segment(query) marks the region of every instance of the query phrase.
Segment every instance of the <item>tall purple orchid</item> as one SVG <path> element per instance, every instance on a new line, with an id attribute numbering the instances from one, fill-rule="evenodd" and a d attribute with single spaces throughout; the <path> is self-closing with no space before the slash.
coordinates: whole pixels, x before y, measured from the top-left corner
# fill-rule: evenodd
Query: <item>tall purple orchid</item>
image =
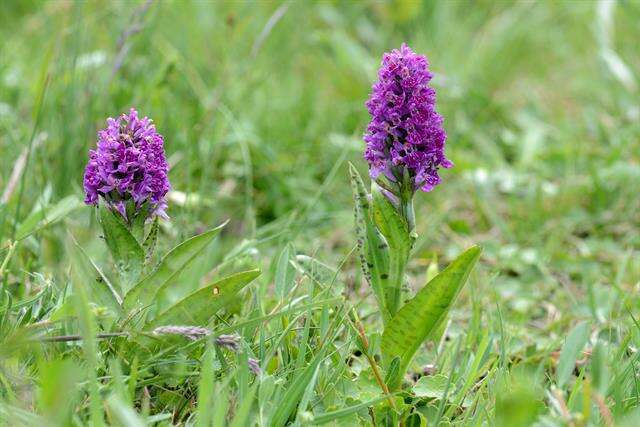
<path id="1" fill-rule="evenodd" d="M 406 44 L 402 44 L 401 48 L 384 54 L 377 81 L 373 86 L 371 95 L 366 105 L 372 117 L 364 137 L 366 144 L 364 157 L 369 164 L 370 175 L 386 192 L 387 196 L 402 207 L 411 227 L 413 227 L 411 200 L 415 191 L 419 189 L 428 192 L 440 183 L 439 168 L 449 168 L 453 165 L 446 157 L 444 151 L 447 135 L 442 126 L 444 118 L 435 110 L 436 92 L 429 84 L 433 76 L 429 71 L 426 57 L 413 52 Z"/>
<path id="2" fill-rule="evenodd" d="M 480 248 L 472 247 L 463 253 L 412 297 L 405 285 L 405 272 L 416 237 L 413 198 L 416 191 L 430 191 L 440 183 L 439 169 L 453 167 L 444 152 L 447 136 L 443 126 L 443 119 L 435 109 L 436 92 L 429 84 L 432 78 L 426 58 L 413 52 L 407 45 L 403 44 L 400 49 L 384 54 L 378 76 L 366 105 L 372 117 L 364 137 L 366 143 L 365 156 L 373 182 L 369 194 L 356 168 L 351 164 L 350 173 L 354 195 L 357 242 L 363 275 L 371 287 L 376 298 L 384 326 L 380 347 L 387 381 L 381 388 L 395 390 L 402 387 L 403 378 L 415 353 L 426 339 L 438 339 L 439 329 L 451 305 L 480 255 Z"/>

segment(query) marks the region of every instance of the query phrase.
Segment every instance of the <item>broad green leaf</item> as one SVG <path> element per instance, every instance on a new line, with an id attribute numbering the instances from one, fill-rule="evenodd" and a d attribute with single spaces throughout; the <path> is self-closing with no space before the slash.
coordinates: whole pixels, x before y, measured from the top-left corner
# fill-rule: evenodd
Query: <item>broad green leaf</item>
<path id="1" fill-rule="evenodd" d="M 413 387 L 413 391 L 416 397 L 424 397 L 440 399 L 444 396 L 446 387 L 449 380 L 447 376 L 440 374 L 435 374 L 437 375 L 422 376 Z"/>
<path id="2" fill-rule="evenodd" d="M 226 306 L 236 297 L 237 293 L 253 280 L 259 276 L 261 270 L 255 269 L 231 275 L 200 289 L 187 296 L 159 315 L 148 324 L 149 328 L 152 328 L 163 325 L 204 325 L 215 315 L 217 311 Z"/>
<path id="3" fill-rule="evenodd" d="M 39 382 L 38 393 L 38 410 L 46 416 L 51 425 L 67 425 L 71 424 L 71 411 L 75 406 L 80 389 L 76 386 L 78 382 L 82 380 L 83 376 L 81 365 L 68 359 L 58 359 L 48 360 L 41 358 L 38 368 L 39 373 L 38 378 Z M 65 389 L 65 393 L 60 392 Z"/>
<path id="4" fill-rule="evenodd" d="M 32 213 L 26 218 L 22 222 L 18 227 L 16 231 L 16 240 L 21 240 L 27 237 L 33 233 L 43 228 L 60 220 L 74 210 L 82 206 L 82 202 L 77 197 L 72 195 L 64 198 L 52 206 L 46 206 L 39 209 Z"/>
<path id="5" fill-rule="evenodd" d="M 150 212 L 150 206 L 148 201 L 138 207 L 135 202 L 131 200 L 126 203 L 126 209 L 129 228 L 132 234 L 138 242 L 143 243 L 145 236 L 145 224 Z"/>
<path id="6" fill-rule="evenodd" d="M 378 229 L 389 245 L 389 263 L 388 282 L 385 286 L 384 290 L 387 309 L 393 318 L 400 308 L 401 294 L 404 278 L 404 274 L 410 251 L 412 247 L 412 241 L 407 223 L 403 217 L 399 214 L 395 206 L 390 202 L 377 185 L 373 182 L 372 187 L 373 209 L 373 218 Z"/>
<path id="7" fill-rule="evenodd" d="M 139 281 L 126 295 L 123 303 L 125 310 L 129 310 L 137 306 L 144 306 L 149 304 L 160 290 L 169 285 L 207 246 L 217 235 L 227 222 L 213 229 L 184 241 L 174 248 L 164 257 L 153 271 Z"/>
<path id="8" fill-rule="evenodd" d="M 481 251 L 480 247 L 474 246 L 457 257 L 447 268 L 437 275 L 400 309 L 391 322 L 385 329 L 382 338 L 381 347 L 384 361 L 388 366 L 396 355 L 401 359 L 399 374 L 389 386 L 394 389 L 398 386 L 410 362 L 418 348 L 429 336 L 442 320 L 459 292 L 466 282 L 473 267 L 479 258 Z"/>
<path id="9" fill-rule="evenodd" d="M 389 286 L 389 258 L 387 244 L 376 228 L 373 219 L 371 205 L 368 194 L 361 178 L 356 168 L 351 163 L 349 166 L 350 180 L 354 197 L 355 211 L 355 226 L 361 267 L 365 278 L 371 287 L 376 297 L 385 324 L 390 320 L 391 315 L 387 306 L 386 290 Z"/>
<path id="10" fill-rule="evenodd" d="M 122 280 L 122 289 L 126 291 L 138 280 L 142 270 L 145 256 L 143 249 L 135 238 L 130 232 L 122 219 L 118 214 L 111 211 L 102 205 L 99 206 L 99 215 L 106 243 L 111 253 Z"/>
<path id="11" fill-rule="evenodd" d="M 565 385 L 571 376 L 578 358 L 588 339 L 590 329 L 588 323 L 584 322 L 581 322 L 570 331 L 566 339 L 561 351 L 556 373 L 557 377 L 557 384 L 561 389 Z"/>
<path id="12" fill-rule="evenodd" d="M 287 244 L 281 252 L 278 258 L 275 273 L 275 290 L 278 297 L 282 299 L 289 293 L 294 284 L 295 276 L 295 268 L 292 264 L 291 261 L 295 253 L 295 249 L 291 244 Z"/>

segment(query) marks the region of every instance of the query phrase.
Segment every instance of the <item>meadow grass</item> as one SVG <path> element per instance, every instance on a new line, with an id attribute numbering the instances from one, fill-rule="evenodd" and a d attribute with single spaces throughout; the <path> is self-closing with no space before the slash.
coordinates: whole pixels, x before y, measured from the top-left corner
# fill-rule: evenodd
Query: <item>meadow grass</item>
<path id="1" fill-rule="evenodd" d="M 638 2 L 411 2 L 35 2 L 9 1 L 0 4 L 0 359 L 0 425 L 309 425 L 381 425 L 384 405 L 416 406 L 406 425 L 619 425 L 640 424 L 640 387 L 638 383 L 640 252 L 640 59 Z M 357 261 L 347 162 L 352 161 L 366 176 L 362 136 L 369 117 L 364 106 L 382 54 L 404 41 L 429 58 L 448 136 L 447 155 L 455 164 L 435 191 L 415 197 L 418 237 L 408 275 L 412 290 L 424 285 L 428 269 L 443 265 L 473 243 L 483 246 L 483 256 L 454 307 L 443 339 L 425 345 L 413 362 L 405 388 L 414 394 L 386 396 L 377 385 L 359 339 L 359 324 L 366 330 L 372 355 L 379 352 L 381 320 L 369 287 L 364 283 Z M 195 342 L 181 336 L 127 335 L 101 337 L 113 323 L 105 309 L 91 300 L 97 280 L 74 267 L 84 252 L 110 278 L 114 277 L 93 209 L 82 205 L 82 175 L 87 153 L 105 119 L 133 107 L 154 119 L 165 140 L 173 189 L 156 254 L 230 218 L 219 238 L 174 281 L 180 296 L 226 274 L 259 266 L 263 275 L 205 325 L 214 333 Z M 241 350 L 236 353 L 215 346 L 215 335 L 239 333 Z M 253 375 L 247 358 L 259 359 L 262 374 Z"/>

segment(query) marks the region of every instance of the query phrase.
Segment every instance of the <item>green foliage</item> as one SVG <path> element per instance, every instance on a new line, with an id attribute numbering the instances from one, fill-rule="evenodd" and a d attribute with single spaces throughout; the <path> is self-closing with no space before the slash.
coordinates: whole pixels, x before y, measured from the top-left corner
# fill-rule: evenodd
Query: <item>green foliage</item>
<path id="1" fill-rule="evenodd" d="M 46 227 L 55 223 L 65 217 L 78 208 L 83 206 L 76 196 L 72 195 L 64 198 L 58 202 L 50 206 L 43 206 L 36 209 L 20 223 L 16 230 L 15 239 L 19 241 L 24 239 L 30 235 Z"/>
<path id="2" fill-rule="evenodd" d="M 115 212 L 108 209 L 101 204 L 99 208 L 99 216 L 105 241 L 110 251 L 121 279 L 123 292 L 127 292 L 138 279 L 142 272 L 145 256 L 144 250 L 138 241 L 129 230 L 121 216 Z"/>
<path id="3" fill-rule="evenodd" d="M 195 260 L 219 233 L 226 223 L 224 223 L 206 232 L 186 240 L 169 251 L 151 273 L 142 278 L 136 285 L 126 293 L 123 303 L 125 309 L 129 310 L 137 306 L 144 306 L 150 303 L 159 292 L 171 285 L 175 285 L 175 279 L 187 268 L 189 264 Z"/>
<path id="4" fill-rule="evenodd" d="M 445 269 L 439 273 L 410 300 L 409 299 L 383 331 L 381 346 L 383 357 L 389 365 L 395 357 L 400 356 L 400 366 L 397 374 L 388 385 L 392 390 L 398 387 L 407 368 L 415 353 L 418 349 L 443 320 L 460 290 L 465 284 L 470 273 L 480 256 L 481 250 L 478 246 L 469 249 L 458 257 Z"/>
<path id="5" fill-rule="evenodd" d="M 171 307 L 157 315 L 148 325 L 151 328 L 162 325 L 172 325 L 176 324 L 199 325 L 208 324 L 213 315 L 222 308 L 230 304 L 237 295 L 238 292 L 253 280 L 261 274 L 258 269 L 239 273 L 233 275 L 219 280 L 209 285 L 203 287 L 179 301 Z"/>
<path id="6" fill-rule="evenodd" d="M 401 306 L 401 297 L 404 280 L 405 270 L 413 243 L 408 224 L 391 203 L 382 193 L 381 189 L 374 183 L 372 186 L 372 216 L 377 228 L 387 242 L 389 263 L 388 283 L 384 290 L 385 295 L 386 305 L 392 319 L 393 319 Z"/>
<path id="7" fill-rule="evenodd" d="M 355 208 L 355 225 L 357 237 L 357 244 L 360 255 L 360 264 L 365 277 L 375 294 L 377 299 L 379 310 L 386 325 L 390 321 L 392 315 L 389 307 L 397 305 L 395 287 L 398 286 L 391 281 L 389 266 L 389 253 L 387 243 L 375 226 L 369 195 L 365 188 L 359 173 L 351 163 L 349 166 L 350 180 L 354 196 Z"/>
<path id="8" fill-rule="evenodd" d="M 165 2 L 43 2 L 5 0 L 0 7 L 0 324 L 0 425 L 28 426 L 104 424 L 111 425 L 268 425 L 284 402 L 278 420 L 293 425 L 318 424 L 345 426 L 391 425 L 452 425 L 639 426 L 639 263 L 640 160 L 638 2 L 469 2 L 396 0 L 385 2 L 185 2 L 176 7 Z M 377 308 L 385 298 L 361 272 L 353 237 L 353 203 L 346 163 L 351 161 L 365 178 L 361 138 L 369 117 L 364 105 L 382 53 L 405 42 L 429 57 L 438 104 L 448 136 L 446 151 L 456 166 L 442 173 L 442 186 L 415 197 L 416 235 L 403 278 L 400 306 L 473 243 L 483 247 L 469 285 L 408 365 L 403 391 L 389 399 L 382 391 L 350 320 L 356 312 L 384 381 L 397 375 L 380 358 L 383 327 L 391 323 L 389 314 Z M 145 255 L 138 279 L 124 286 L 103 239 L 96 210 L 81 206 L 83 166 L 105 119 L 133 106 L 153 119 L 165 139 L 172 185 L 166 221 L 133 230 Z M 148 334 L 147 322 L 206 285 L 257 267 L 264 272 L 211 316 L 211 336 L 198 340 Z M 159 269 L 162 257 L 179 243 L 229 219 L 229 224 L 200 249 Z M 115 301 L 147 277 L 154 277 L 120 313 Z M 239 354 L 214 346 L 218 334 L 239 334 Z M 263 373 L 254 376 L 245 365 L 249 357 L 259 360 Z"/>
<path id="9" fill-rule="evenodd" d="M 586 322 L 582 322 L 574 327 L 567 336 L 561 351 L 556 373 L 557 383 L 559 387 L 564 387 L 569 379 L 575 367 L 581 352 L 587 342 L 590 330 L 589 326 Z"/>

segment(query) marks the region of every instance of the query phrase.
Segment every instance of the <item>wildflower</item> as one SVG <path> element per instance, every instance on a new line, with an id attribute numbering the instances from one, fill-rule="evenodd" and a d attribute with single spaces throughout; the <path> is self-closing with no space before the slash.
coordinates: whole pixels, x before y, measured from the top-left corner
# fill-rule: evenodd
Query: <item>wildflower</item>
<path id="1" fill-rule="evenodd" d="M 258 376 L 262 373 L 262 369 L 261 369 L 259 360 L 252 358 L 248 358 L 248 363 L 249 369 L 254 375 Z"/>
<path id="2" fill-rule="evenodd" d="M 162 326 L 154 329 L 153 332 L 154 335 L 163 335 L 170 334 L 181 335 L 186 337 L 191 340 L 196 340 L 205 336 L 210 335 L 211 331 L 205 328 L 194 326 Z"/>
<path id="3" fill-rule="evenodd" d="M 127 220 L 127 211 L 139 212 L 145 208 L 145 217 L 156 216 L 165 217 L 166 202 L 165 197 L 170 188 L 168 177 L 168 166 L 165 157 L 163 136 L 158 133 L 152 121 L 146 117 L 140 119 L 136 110 L 132 108 L 128 114 L 123 114 L 116 119 L 108 118 L 106 128 L 98 132 L 97 146 L 95 150 L 90 150 L 89 157 L 84 176 L 85 204 L 97 205 L 101 197 L 108 207 L 117 211 Z"/>
<path id="4" fill-rule="evenodd" d="M 236 335 L 220 335 L 215 338 L 215 344 L 220 347 L 225 348 L 233 352 L 237 352 L 239 348 L 240 337 Z"/>
<path id="5" fill-rule="evenodd" d="M 371 177 L 375 179 L 382 175 L 392 183 L 391 193 L 399 198 L 403 192 L 430 191 L 440 182 L 438 168 L 449 168 L 453 166 L 444 153 L 446 134 L 442 126 L 443 118 L 435 111 L 436 93 L 429 83 L 433 76 L 429 71 L 426 57 L 414 53 L 405 43 L 400 49 L 384 54 L 377 82 L 373 85 L 370 97 L 366 105 L 372 117 L 364 137 L 366 148 L 364 157 L 369 164 Z"/>

